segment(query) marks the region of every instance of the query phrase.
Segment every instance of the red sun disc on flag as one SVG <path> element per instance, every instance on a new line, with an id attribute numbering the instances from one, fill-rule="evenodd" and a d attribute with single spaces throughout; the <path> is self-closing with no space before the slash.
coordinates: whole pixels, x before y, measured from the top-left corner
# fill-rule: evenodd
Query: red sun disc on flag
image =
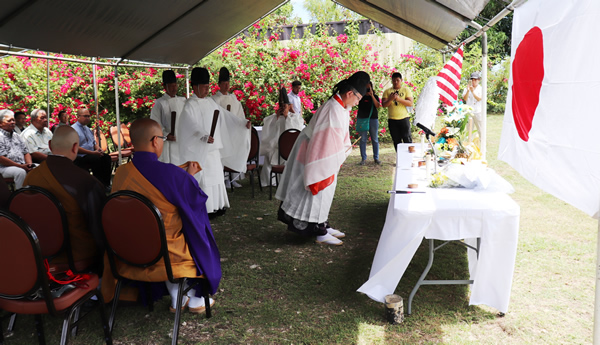
<path id="1" fill-rule="evenodd" d="M 515 126 L 520 137 L 523 141 L 528 141 L 534 115 L 539 104 L 540 92 L 544 75 L 543 36 L 541 29 L 538 27 L 532 27 L 527 33 L 519 44 L 516 51 L 512 66 L 513 79 L 512 92 L 512 109 Z"/>

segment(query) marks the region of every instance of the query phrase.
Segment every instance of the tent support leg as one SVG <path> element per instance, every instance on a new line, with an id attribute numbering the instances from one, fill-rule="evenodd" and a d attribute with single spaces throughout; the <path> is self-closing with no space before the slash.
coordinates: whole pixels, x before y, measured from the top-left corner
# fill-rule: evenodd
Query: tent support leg
<path id="1" fill-rule="evenodd" d="M 593 341 L 593 344 L 598 345 L 600 344 L 600 220 L 599 218 L 598 226 L 597 249 L 596 275 L 595 290 L 594 315 Z"/>

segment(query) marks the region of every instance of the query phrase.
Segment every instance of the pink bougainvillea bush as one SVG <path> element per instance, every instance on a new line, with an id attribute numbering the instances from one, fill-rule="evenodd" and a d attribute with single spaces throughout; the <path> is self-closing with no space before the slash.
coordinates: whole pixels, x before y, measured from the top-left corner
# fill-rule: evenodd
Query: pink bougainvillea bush
<path id="1" fill-rule="evenodd" d="M 303 116 L 308 122 L 318 107 L 330 97 L 333 86 L 339 81 L 359 70 L 367 71 L 371 76 L 375 92 L 381 96 L 385 88 L 390 86 L 390 74 L 396 71 L 412 77 L 416 85 L 407 80 L 417 100 L 423 72 L 427 71 L 420 57 L 408 54 L 399 56 L 394 62 L 384 61 L 379 57 L 379 48 L 367 43 L 358 34 L 358 26 L 351 24 L 346 26 L 346 33 L 333 37 L 327 36 L 323 30 L 302 40 L 280 41 L 279 34 L 262 29 L 263 22 L 259 22 L 250 28 L 248 34 L 231 40 L 197 64 L 208 68 L 212 74 L 210 89 L 213 94 L 218 90 L 217 80 L 220 67 L 227 66 L 232 74 L 232 91 L 243 104 L 247 116 L 254 125 L 261 125 L 264 117 L 273 114 L 277 107 L 278 89 L 283 86 L 289 91 L 293 80 L 300 80 L 303 85 L 300 94 L 303 105 Z M 72 124 L 75 120 L 76 108 L 86 105 L 95 116 L 95 108 L 91 65 L 60 61 L 8 56 L 0 60 L 0 109 L 24 110 L 28 115 L 35 108 L 46 108 L 46 70 L 50 68 L 50 128 L 58 121 L 56 116 L 60 110 L 66 110 Z M 120 117 L 122 122 L 127 123 L 141 117 L 148 117 L 156 99 L 162 95 L 161 70 L 150 68 L 118 68 L 119 81 Z M 99 125 L 108 135 L 108 128 L 116 122 L 114 67 L 98 65 L 96 69 L 98 84 L 98 104 Z M 389 137 L 387 129 L 387 110 L 381 109 L 380 114 L 380 135 L 382 139 Z M 179 94 L 185 96 L 185 70 L 178 69 Z M 358 137 L 354 129 L 356 110 L 352 110 L 351 136 Z"/>

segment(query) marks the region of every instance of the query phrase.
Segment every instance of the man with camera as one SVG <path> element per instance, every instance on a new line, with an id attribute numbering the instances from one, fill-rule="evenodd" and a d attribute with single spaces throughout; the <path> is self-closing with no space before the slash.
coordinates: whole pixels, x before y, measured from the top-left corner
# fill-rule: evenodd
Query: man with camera
<path id="1" fill-rule="evenodd" d="M 14 131 L 15 125 L 14 113 L 9 110 L 5 109 L 0 111 L 0 175 L 5 178 L 13 178 L 16 190 L 21 188 L 25 179 L 26 175 L 34 166 L 30 153 L 24 140 Z"/>
<path id="2" fill-rule="evenodd" d="M 413 107 L 413 97 L 411 89 L 402 83 L 402 76 L 399 72 L 392 73 L 392 87 L 384 91 L 382 102 L 382 106 L 388 108 L 388 126 L 394 145 L 394 149 L 397 150 L 397 145 L 400 143 L 411 143 L 412 141 L 411 135 L 410 116 L 407 107 Z"/>

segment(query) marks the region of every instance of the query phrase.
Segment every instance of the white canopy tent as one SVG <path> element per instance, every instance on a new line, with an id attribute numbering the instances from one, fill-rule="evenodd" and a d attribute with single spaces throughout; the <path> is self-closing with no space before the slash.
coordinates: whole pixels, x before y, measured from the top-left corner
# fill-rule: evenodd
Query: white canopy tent
<path id="1" fill-rule="evenodd" d="M 113 63 L 101 63 L 115 66 L 115 83 L 117 127 L 120 131 L 117 66 L 172 68 L 184 68 L 188 76 L 189 67 L 256 22 L 287 2 L 280 0 L 262 0 L 247 2 L 228 0 L 181 0 L 169 2 L 154 0 L 93 0 L 89 1 L 69 0 L 5 0 L 0 8 L 0 43 L 6 47 L 0 50 L 0 54 L 29 56 L 20 50 L 26 49 L 107 59 L 112 59 Z M 382 0 L 338 0 L 339 4 L 380 23 L 406 36 L 436 49 L 451 47 L 451 43 L 475 18 L 490 0 L 414 0 L 410 1 Z M 83 63 L 100 64 L 96 59 L 78 60 Z M 144 65 L 143 62 L 157 65 Z"/>

